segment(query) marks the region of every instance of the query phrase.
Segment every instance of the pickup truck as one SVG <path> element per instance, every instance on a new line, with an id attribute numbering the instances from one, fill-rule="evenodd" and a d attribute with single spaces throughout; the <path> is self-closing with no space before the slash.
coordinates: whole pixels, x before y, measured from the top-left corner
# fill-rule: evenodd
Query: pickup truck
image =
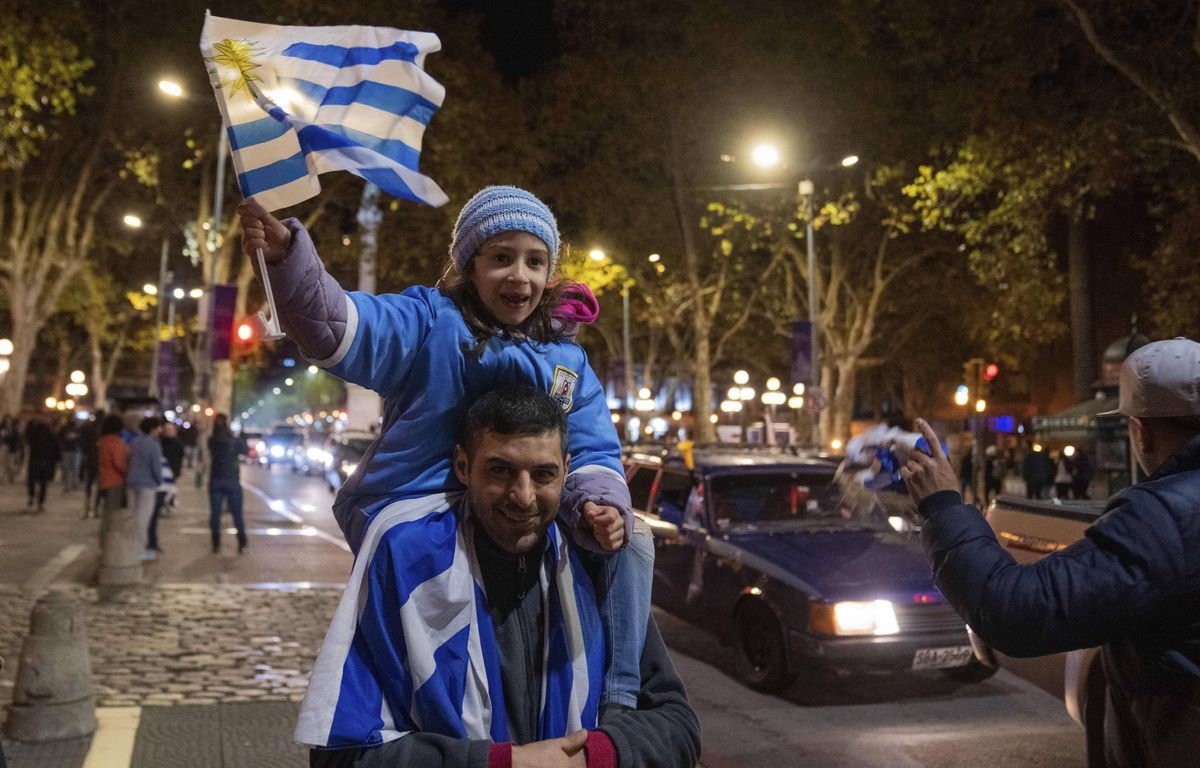
<path id="1" fill-rule="evenodd" d="M 1055 696 L 1061 696 L 1071 717 L 1086 730 L 1088 768 L 1103 768 L 1103 727 L 1106 684 L 1098 647 L 1033 658 L 1012 658 L 994 650 L 967 629 L 976 658 L 981 664 L 994 669 L 1005 668 Z M 1019 563 L 1030 563 L 1063 549 L 1084 536 L 1085 530 L 1102 515 L 1105 501 L 1089 501 L 1029 500 L 1015 496 L 998 495 L 987 509 L 986 517 L 998 540 Z"/>

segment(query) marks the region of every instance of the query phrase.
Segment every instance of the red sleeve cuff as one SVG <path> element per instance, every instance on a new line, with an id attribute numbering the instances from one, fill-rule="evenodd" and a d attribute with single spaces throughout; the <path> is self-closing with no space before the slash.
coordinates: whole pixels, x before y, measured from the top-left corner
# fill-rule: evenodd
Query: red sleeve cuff
<path id="1" fill-rule="evenodd" d="M 615 746 L 609 736 L 602 731 L 591 731 L 588 735 L 587 742 L 585 746 L 588 768 L 617 768 L 617 755 Z"/>
<path id="2" fill-rule="evenodd" d="M 513 745 L 510 741 L 503 743 L 494 743 L 490 745 L 489 750 L 488 768 L 512 768 L 512 755 Z"/>

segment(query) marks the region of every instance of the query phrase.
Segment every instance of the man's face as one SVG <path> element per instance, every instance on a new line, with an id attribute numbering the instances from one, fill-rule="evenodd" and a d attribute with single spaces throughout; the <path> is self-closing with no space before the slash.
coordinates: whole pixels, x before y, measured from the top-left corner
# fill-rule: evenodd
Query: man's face
<path id="1" fill-rule="evenodd" d="M 508 436 L 485 430 L 479 437 L 469 456 L 462 445 L 455 447 L 454 466 L 456 475 L 466 486 L 471 513 L 497 545 L 510 554 L 520 554 L 532 550 L 558 513 L 561 492 L 569 461 L 562 454 L 560 436 L 557 431 L 539 435 Z"/>

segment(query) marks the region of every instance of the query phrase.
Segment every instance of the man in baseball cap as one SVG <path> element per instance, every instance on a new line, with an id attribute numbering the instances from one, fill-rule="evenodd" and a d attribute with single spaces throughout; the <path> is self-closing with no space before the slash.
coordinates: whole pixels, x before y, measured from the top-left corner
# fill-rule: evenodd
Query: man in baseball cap
<path id="1" fill-rule="evenodd" d="M 979 510 L 962 502 L 955 475 L 928 423 L 916 422 L 932 447 L 932 455 L 916 453 L 901 472 L 925 522 L 921 537 L 939 588 L 977 635 L 1002 653 L 1018 657 L 1055 653 L 1101 645 L 1108 690 L 1105 703 L 1104 764 L 1110 768 L 1195 766 L 1200 751 L 1200 344 L 1184 337 L 1145 345 L 1126 358 L 1120 376 L 1118 413 L 1128 418 L 1133 454 L 1149 478 L 1116 494 L 1082 540 L 1033 564 L 1020 565 L 1000 546 Z"/>

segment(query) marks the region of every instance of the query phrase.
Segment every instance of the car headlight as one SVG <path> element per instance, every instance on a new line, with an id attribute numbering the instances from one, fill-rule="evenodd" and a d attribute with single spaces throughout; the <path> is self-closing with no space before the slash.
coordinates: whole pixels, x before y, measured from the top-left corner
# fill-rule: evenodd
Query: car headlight
<path id="1" fill-rule="evenodd" d="M 320 448 L 314 447 L 307 448 L 306 455 L 309 460 L 315 462 L 323 461 L 325 457 L 324 453 Z"/>
<path id="2" fill-rule="evenodd" d="M 264 441 L 258 441 L 255 445 L 255 450 L 257 454 L 261 454 L 267 452 L 267 447 Z"/>
<path id="3" fill-rule="evenodd" d="M 278 458 L 282 458 L 285 454 L 285 450 L 284 446 L 276 444 L 270 447 L 270 453 L 272 457 Z"/>
<path id="4" fill-rule="evenodd" d="M 358 464 L 357 462 L 342 462 L 341 467 L 343 472 L 348 476 L 353 474 L 357 468 Z"/>
<path id="5" fill-rule="evenodd" d="M 830 603 L 811 603 L 809 609 L 810 629 L 816 633 L 841 636 L 888 635 L 899 633 L 899 629 L 892 602 L 885 600 L 872 601 L 847 601 Z"/>

